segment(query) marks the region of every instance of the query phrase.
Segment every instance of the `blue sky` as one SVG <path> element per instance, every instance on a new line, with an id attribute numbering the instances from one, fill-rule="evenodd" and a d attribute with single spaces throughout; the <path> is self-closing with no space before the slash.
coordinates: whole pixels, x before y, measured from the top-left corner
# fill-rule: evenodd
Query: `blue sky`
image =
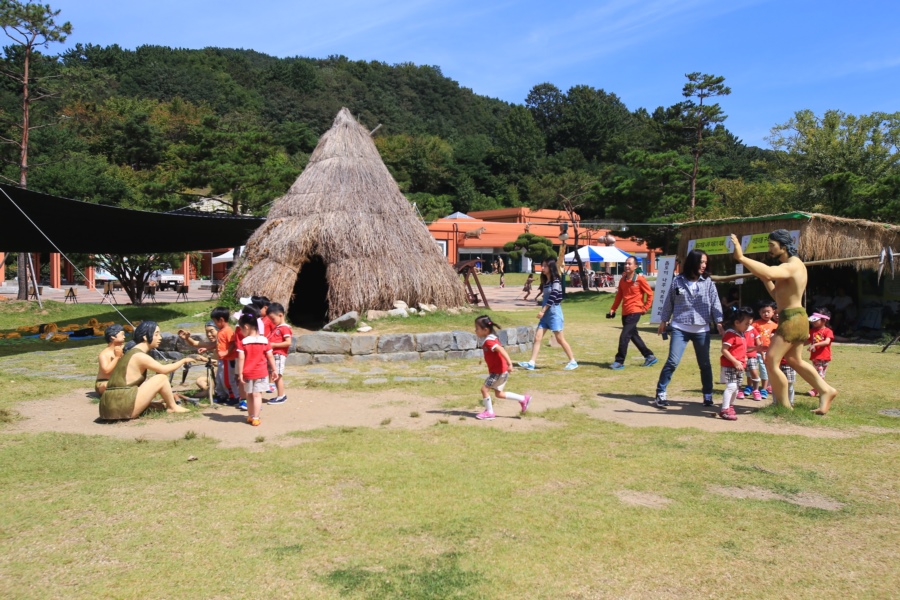
<path id="1" fill-rule="evenodd" d="M 697 71 L 725 76 L 733 94 L 719 101 L 728 117 L 725 125 L 748 144 L 768 146 L 764 139 L 773 125 L 787 121 L 796 110 L 808 108 L 819 114 L 830 108 L 854 114 L 900 111 L 900 46 L 896 27 L 900 20 L 900 3 L 893 0 L 680 0 L 510 1 L 478 2 L 459 0 L 333 0 L 326 2 L 263 0 L 253 3 L 224 0 L 40 0 L 62 11 L 60 19 L 72 21 L 74 32 L 67 43 L 118 44 L 126 49 L 150 43 L 191 49 L 211 46 L 253 49 L 270 55 L 321 57 L 340 53 L 352 59 L 438 65 L 445 75 L 480 94 L 522 104 L 532 86 L 549 81 L 563 90 L 582 83 L 616 93 L 629 108 L 667 106 L 679 101 L 685 73 Z"/>

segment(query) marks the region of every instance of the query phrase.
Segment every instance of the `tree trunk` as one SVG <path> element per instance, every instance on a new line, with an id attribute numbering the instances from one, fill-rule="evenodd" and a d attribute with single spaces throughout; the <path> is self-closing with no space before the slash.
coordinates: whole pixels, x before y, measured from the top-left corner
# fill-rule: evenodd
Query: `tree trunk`
<path id="1" fill-rule="evenodd" d="M 20 185 L 23 189 L 27 189 L 28 156 L 29 130 L 29 107 L 30 103 L 29 88 L 30 47 L 26 46 L 24 62 L 23 95 L 23 123 L 20 159 Z M 28 300 L 27 254 L 19 253 L 17 259 L 18 268 L 17 273 L 18 288 L 17 300 Z M 37 280 L 39 274 L 35 274 Z"/>

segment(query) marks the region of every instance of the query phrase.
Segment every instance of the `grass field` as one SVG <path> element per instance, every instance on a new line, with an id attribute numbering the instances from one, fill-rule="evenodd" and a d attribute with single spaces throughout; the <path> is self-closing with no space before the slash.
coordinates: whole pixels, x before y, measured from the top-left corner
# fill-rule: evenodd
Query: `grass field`
<path id="1" fill-rule="evenodd" d="M 253 448 L 220 449 L 210 437 L 189 436 L 164 442 L 113 439 L 104 435 L 13 432 L 0 423 L 0 595 L 4 598 L 688 598 L 700 597 L 795 598 L 889 598 L 900 590 L 900 419 L 878 414 L 881 409 L 900 408 L 900 349 L 882 353 L 874 346 L 837 346 L 828 377 L 842 392 L 827 418 L 811 417 L 812 398 L 799 396 L 808 388 L 798 381 L 798 407 L 790 414 L 768 408 L 743 418 L 826 436 L 706 432 L 685 416 L 670 427 L 631 427 L 593 418 L 585 411 L 612 398 L 652 395 L 659 369 L 641 369 L 632 346 L 625 371 L 609 371 L 619 331 L 618 321 L 604 319 L 611 295 L 573 295 L 565 305 L 566 334 L 582 366 L 576 372 L 561 371 L 565 358 L 559 348 L 542 348 L 537 378 L 514 371 L 508 389 L 535 388 L 535 408 L 524 417 L 547 422 L 526 432 L 459 424 L 454 418 L 419 429 L 334 427 L 296 433 L 298 444 L 284 447 L 263 440 Z M 88 388 L 90 381 L 34 376 L 35 372 L 95 374 L 94 360 L 103 340 L 50 348 L 38 341 L 0 346 L 0 420 L 15 421 L 17 404 Z M 479 381 L 470 374 L 386 385 L 400 392 L 439 399 L 446 407 L 475 407 Z M 0 304 L 0 330 L 43 322 L 80 322 L 107 308 L 48 304 L 47 315 L 17 303 Z M 185 322 L 203 323 L 209 302 L 126 308 L 130 319 L 156 318 L 168 332 Z M 699 375 L 689 349 L 669 389 L 670 397 L 699 400 Z M 318 389 L 367 391 L 358 375 L 339 385 L 318 382 L 308 368 L 292 368 L 288 378 L 312 397 Z M 435 329 L 470 329 L 473 315 L 435 315 Z M 415 374 L 430 363 L 378 364 L 388 374 Z M 503 325 L 534 323 L 531 311 L 493 314 Z M 540 400 L 560 393 L 574 397 L 572 404 L 544 411 Z M 641 332 L 662 361 L 667 351 L 648 325 Z M 431 317 L 406 320 L 418 327 Z"/>

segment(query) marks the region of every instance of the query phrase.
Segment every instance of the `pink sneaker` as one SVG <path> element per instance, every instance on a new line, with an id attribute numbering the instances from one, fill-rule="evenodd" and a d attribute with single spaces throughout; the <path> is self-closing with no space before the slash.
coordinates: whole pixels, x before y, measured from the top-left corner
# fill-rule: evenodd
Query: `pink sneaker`
<path id="1" fill-rule="evenodd" d="M 818 395 L 818 394 L 817 390 L 813 389 L 811 389 L 810 391 L 809 389 L 808 395 L 814 397 Z"/>
<path id="2" fill-rule="evenodd" d="M 526 394 L 523 400 L 519 402 L 521 409 L 521 413 L 525 413 L 527 410 L 531 400 L 532 396 Z"/>
<path id="3" fill-rule="evenodd" d="M 756 401 L 761 401 L 762 397 L 760 391 L 758 390 L 753 390 L 752 395 L 753 400 Z"/>
<path id="4" fill-rule="evenodd" d="M 745 397 L 743 390 L 738 390 L 736 395 L 737 399 L 744 399 Z"/>
<path id="5" fill-rule="evenodd" d="M 766 390 L 768 394 L 772 394 L 772 389 L 770 385 L 766 387 Z"/>
<path id="6" fill-rule="evenodd" d="M 725 420 L 734 421 L 738 420 L 736 415 L 731 407 L 727 408 L 729 409 L 724 409 L 719 412 L 719 416 Z"/>
<path id="7" fill-rule="evenodd" d="M 495 419 L 495 413 L 486 411 L 484 411 L 476 415 L 476 419 L 483 420 L 491 420 Z"/>

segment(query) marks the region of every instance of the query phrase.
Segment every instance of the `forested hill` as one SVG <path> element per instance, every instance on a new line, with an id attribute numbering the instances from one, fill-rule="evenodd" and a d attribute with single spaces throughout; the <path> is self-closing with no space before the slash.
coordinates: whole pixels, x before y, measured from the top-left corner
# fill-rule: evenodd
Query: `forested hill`
<path id="1" fill-rule="evenodd" d="M 217 49 L 190 50 L 151 46 L 130 50 L 81 44 L 57 59 L 38 55 L 32 68 L 37 91 L 51 95 L 34 105 L 28 175 L 28 188 L 89 201 L 164 210 L 181 207 L 205 195 L 219 199 L 225 210 L 265 214 L 271 201 L 284 193 L 306 164 L 311 151 L 342 105 L 348 107 L 367 127 L 381 126 L 374 135 L 376 146 L 403 191 L 429 221 L 453 212 L 516 206 L 560 208 L 563 197 L 574 199 L 578 212 L 588 219 L 667 223 L 686 219 L 759 214 L 798 209 L 897 222 L 900 211 L 900 173 L 897 165 L 900 113 L 857 116 L 833 111 L 821 116 L 800 109 L 786 124 L 772 124 L 772 151 L 746 146 L 727 130 L 727 117 L 718 103 L 731 92 L 720 75 L 689 74 L 683 90 L 660 90 L 660 99 L 682 98 L 679 102 L 649 110 L 626 106 L 613 91 L 581 85 L 565 90 L 538 81 L 520 105 L 480 96 L 441 74 L 440 67 L 355 61 L 344 58 L 275 58 L 251 50 Z M 9 141 L 20 137 L 22 86 L 5 77 L 0 92 L 0 134 Z M 3 178 L 19 181 L 18 148 L 5 144 Z M 6 72 L 22 71 L 22 52 L 7 46 L 1 59 Z M 664 239 L 656 229 L 631 229 L 655 243 Z"/>
<path id="2" fill-rule="evenodd" d="M 157 46 L 142 46 L 131 52 L 116 46 L 104 47 L 88 45 L 66 55 L 65 62 L 104 72 L 115 81 L 108 94 L 169 101 L 179 98 L 197 105 L 207 105 L 218 114 L 245 113 L 256 115 L 264 126 L 275 126 L 287 122 L 303 122 L 318 136 L 327 129 L 342 106 L 347 106 L 364 124 L 383 124 L 384 134 L 426 134 L 450 138 L 475 134 L 492 134 L 498 120 L 510 108 L 507 103 L 477 95 L 442 75 L 439 67 L 402 64 L 393 66 L 379 62 L 351 61 L 342 55 L 323 59 L 292 58 L 280 59 L 249 50 L 210 48 L 199 50 L 174 49 Z"/>

